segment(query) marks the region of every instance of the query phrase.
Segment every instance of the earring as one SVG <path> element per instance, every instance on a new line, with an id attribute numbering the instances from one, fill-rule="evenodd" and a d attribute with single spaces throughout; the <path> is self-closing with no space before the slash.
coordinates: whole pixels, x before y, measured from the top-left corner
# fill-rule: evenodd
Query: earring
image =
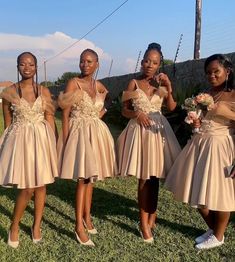
<path id="1" fill-rule="evenodd" d="M 227 74 L 225 82 L 225 90 L 228 91 L 228 74 Z"/>
<path id="2" fill-rule="evenodd" d="M 97 67 L 96 71 L 94 73 L 95 77 L 94 75 L 94 80 L 96 80 L 98 75 L 99 69 L 99 67 Z"/>

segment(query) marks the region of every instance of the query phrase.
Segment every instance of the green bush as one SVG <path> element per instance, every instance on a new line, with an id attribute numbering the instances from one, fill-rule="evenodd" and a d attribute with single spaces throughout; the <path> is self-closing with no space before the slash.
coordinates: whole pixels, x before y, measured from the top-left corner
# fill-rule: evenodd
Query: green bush
<path id="1" fill-rule="evenodd" d="M 122 93 L 120 93 L 118 97 L 111 101 L 111 104 L 108 106 L 107 107 L 108 110 L 103 119 L 106 122 L 110 124 L 115 125 L 121 128 L 125 128 L 129 120 L 130 119 L 125 118 L 122 114 L 122 106 L 121 97 Z"/>

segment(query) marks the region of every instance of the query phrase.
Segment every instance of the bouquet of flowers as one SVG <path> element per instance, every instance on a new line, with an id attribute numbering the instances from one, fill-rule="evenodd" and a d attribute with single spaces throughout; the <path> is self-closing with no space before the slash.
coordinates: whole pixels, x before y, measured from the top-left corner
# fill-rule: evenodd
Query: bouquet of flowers
<path id="1" fill-rule="evenodd" d="M 195 97 L 195 100 L 199 108 L 200 107 L 202 109 L 206 109 L 208 111 L 212 109 L 213 109 L 214 105 L 214 101 L 212 96 L 206 93 L 201 93 Z"/>
<path id="2" fill-rule="evenodd" d="M 206 93 L 201 93 L 194 97 L 193 97 L 185 99 L 184 103 L 181 107 L 187 111 L 187 115 L 185 119 L 185 122 L 189 124 L 192 124 L 194 120 L 198 119 L 201 115 L 202 111 L 206 109 L 208 111 L 212 109 L 213 109 L 214 103 L 213 97 L 210 95 Z M 194 132 L 199 132 L 199 129 L 195 127 Z"/>

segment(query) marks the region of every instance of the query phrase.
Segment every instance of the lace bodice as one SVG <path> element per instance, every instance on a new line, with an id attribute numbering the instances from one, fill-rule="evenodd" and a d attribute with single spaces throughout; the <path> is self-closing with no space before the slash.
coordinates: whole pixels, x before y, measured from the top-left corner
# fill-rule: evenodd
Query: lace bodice
<path id="1" fill-rule="evenodd" d="M 141 111 L 148 114 L 148 113 L 155 112 L 160 112 L 161 110 L 163 99 L 163 97 L 161 97 L 157 94 L 155 94 L 150 98 L 148 98 L 144 91 L 137 87 L 136 92 L 138 92 L 138 97 L 132 99 L 132 104 L 134 108 L 135 111 Z"/>
<path id="2" fill-rule="evenodd" d="M 161 109 L 164 98 L 168 95 L 168 93 L 165 87 L 161 86 L 157 89 L 150 99 L 141 88 L 140 89 L 137 82 L 134 78 L 135 86 L 136 84 L 136 89 L 132 91 L 124 91 L 122 97 L 122 102 L 130 100 L 132 101 L 132 107 L 133 105 L 135 111 L 141 111 L 147 114 L 154 113 L 156 112 L 161 113 Z"/>
<path id="3" fill-rule="evenodd" d="M 232 120 L 234 120 L 235 118 L 235 112 L 233 111 L 235 107 L 235 103 L 231 102 L 223 102 L 222 100 L 215 110 L 211 110 L 207 112 L 205 116 L 202 119 L 202 123 L 200 128 L 200 132 L 203 133 L 207 133 L 219 135 L 224 135 L 234 133 L 234 124 Z"/>
<path id="4" fill-rule="evenodd" d="M 43 121 L 44 119 L 44 110 L 42 104 L 42 99 L 40 95 L 35 101 L 32 106 L 23 98 L 20 98 L 19 103 L 10 105 L 13 112 L 13 118 L 12 123 L 13 125 L 17 125 L 30 124 L 28 123 L 34 124 L 40 121 Z"/>
<path id="5" fill-rule="evenodd" d="M 89 119 L 99 118 L 99 114 L 102 109 L 104 105 L 104 102 L 105 94 L 104 94 L 97 92 L 94 101 L 88 94 L 88 93 L 82 90 L 82 97 L 80 100 L 80 101 L 75 102 L 72 107 L 70 117 L 72 119 L 84 118 L 88 120 Z"/>

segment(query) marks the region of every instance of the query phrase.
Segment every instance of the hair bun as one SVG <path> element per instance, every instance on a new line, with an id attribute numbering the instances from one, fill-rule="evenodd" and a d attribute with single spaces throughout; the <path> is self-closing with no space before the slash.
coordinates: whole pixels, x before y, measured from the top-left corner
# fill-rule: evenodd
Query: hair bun
<path id="1" fill-rule="evenodd" d="M 148 46 L 147 50 L 148 48 L 148 50 L 155 49 L 159 51 L 161 51 L 161 45 L 157 43 L 150 43 Z"/>

